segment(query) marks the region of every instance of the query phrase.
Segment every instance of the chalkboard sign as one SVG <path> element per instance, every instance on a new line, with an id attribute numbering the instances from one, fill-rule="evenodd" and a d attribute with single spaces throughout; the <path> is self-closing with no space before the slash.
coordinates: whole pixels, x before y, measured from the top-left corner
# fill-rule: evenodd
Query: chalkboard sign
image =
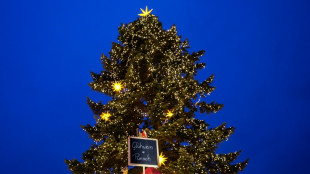
<path id="1" fill-rule="evenodd" d="M 159 154 L 158 149 L 158 143 L 157 139 L 144 138 L 136 137 L 129 137 L 128 140 L 128 164 L 132 166 L 143 166 L 154 167 L 158 167 L 158 158 Z"/>

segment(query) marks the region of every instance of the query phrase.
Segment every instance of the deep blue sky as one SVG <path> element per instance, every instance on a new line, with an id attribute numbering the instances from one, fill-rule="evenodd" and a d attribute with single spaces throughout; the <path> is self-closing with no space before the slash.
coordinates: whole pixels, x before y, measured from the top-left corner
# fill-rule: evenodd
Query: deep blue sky
<path id="1" fill-rule="evenodd" d="M 102 0 L 57 0 L 49 1 L 35 0 L 21 1 L 0 1 L 0 44 L 1 54 L 0 71 L 1 83 L 0 90 L 1 98 L 0 102 L 1 114 L 0 173 L 11 174 L 19 173 L 40 174 L 56 174 L 69 173 L 63 159 L 81 158 L 81 153 L 87 150 L 92 142 L 79 126 L 94 122 L 93 115 L 86 103 L 86 96 L 106 102 L 108 98 L 90 90 L 88 84 L 91 80 L 89 71 L 101 71 L 100 54 L 109 52 L 113 41 L 117 41 L 117 28 L 122 23 L 129 23 L 136 19 L 140 9 L 148 5 L 167 30 L 172 24 L 176 24 L 179 34 L 190 41 L 191 51 L 206 50 L 206 55 L 201 59 L 207 63 L 207 67 L 199 73 L 198 79 L 202 80 L 214 72 L 217 89 L 206 101 L 214 100 L 225 105 L 222 111 L 210 116 L 200 116 L 214 127 L 224 122 L 237 128 L 229 140 L 220 146 L 219 152 L 227 152 L 243 150 L 239 160 L 250 158 L 250 163 L 243 173 L 257 174 L 266 173 L 304 173 L 308 172 L 309 154 L 308 141 L 310 130 L 310 91 L 310 20 L 309 3 L 305 0 L 258 0 L 254 1 L 242 0 L 207 0 L 195 1 L 175 0 L 171 1 L 157 0 L 106 1 Z"/>

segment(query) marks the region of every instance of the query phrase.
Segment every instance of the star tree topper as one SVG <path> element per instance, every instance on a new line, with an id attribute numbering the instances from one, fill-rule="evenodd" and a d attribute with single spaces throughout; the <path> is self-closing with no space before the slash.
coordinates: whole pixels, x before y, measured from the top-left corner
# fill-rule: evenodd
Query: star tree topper
<path id="1" fill-rule="evenodd" d="M 152 8 L 149 12 L 148 9 L 148 7 L 146 6 L 145 12 L 144 10 L 140 8 L 140 11 L 141 9 L 142 13 L 137 15 L 141 16 L 145 16 L 149 15 L 152 11 L 153 10 Z"/>

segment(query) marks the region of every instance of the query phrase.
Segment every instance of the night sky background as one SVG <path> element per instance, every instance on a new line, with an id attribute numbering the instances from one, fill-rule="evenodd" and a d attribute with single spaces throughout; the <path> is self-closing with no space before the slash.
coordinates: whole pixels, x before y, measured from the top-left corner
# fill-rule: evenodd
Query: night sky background
<path id="1" fill-rule="evenodd" d="M 88 149 L 92 142 L 79 125 L 95 124 L 94 116 L 86 103 L 86 95 L 96 101 L 102 100 L 105 104 L 110 98 L 91 90 L 88 84 L 91 80 L 89 71 L 100 72 L 102 68 L 100 61 L 101 52 L 107 54 L 111 48 L 111 42 L 117 42 L 119 24 L 132 22 L 137 19 L 141 9 L 148 5 L 163 24 L 164 29 L 169 29 L 174 23 L 177 27 L 178 34 L 189 39 L 192 51 L 206 50 L 206 54 L 200 59 L 208 64 L 197 76 L 200 82 L 214 72 L 216 90 L 205 100 L 223 103 L 225 108 L 215 114 L 197 116 L 204 119 L 214 128 L 224 122 L 231 126 L 237 127 L 235 133 L 225 142 L 220 145 L 218 152 L 224 153 L 242 150 L 238 162 L 250 158 L 249 164 L 242 173 L 256 174 L 291 173 L 309 173 L 310 93 L 310 22 L 309 1 L 305 0 L 194 0 L 190 1 L 180 0 L 115 0 L 111 1 L 101 0 L 48 0 L 29 0 L 25 1 L 11 0 L 0 2 L 0 76 L 1 80 L 0 91 L 0 125 L 0 173 L 7 174 L 25 173 L 30 174 L 61 174 L 70 173 L 64 163 L 65 159 L 81 158 L 82 153 Z"/>

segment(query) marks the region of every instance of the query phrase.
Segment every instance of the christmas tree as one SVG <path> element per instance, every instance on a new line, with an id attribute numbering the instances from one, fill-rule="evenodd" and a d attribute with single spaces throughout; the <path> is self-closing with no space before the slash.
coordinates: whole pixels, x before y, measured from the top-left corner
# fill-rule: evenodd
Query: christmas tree
<path id="1" fill-rule="evenodd" d="M 200 83 L 195 77 L 198 71 L 205 67 L 205 63 L 199 62 L 205 51 L 189 53 L 189 43 L 187 39 L 181 40 L 174 25 L 169 30 L 164 30 L 157 16 L 151 15 L 147 8 L 138 19 L 128 24 L 123 24 L 118 28 L 119 34 L 117 43 L 113 42 L 109 57 L 103 54 L 101 58 L 104 70 L 99 73 L 90 72 L 93 80 L 89 85 L 94 90 L 102 93 L 113 98 L 107 103 L 95 102 L 88 98 L 87 103 L 95 115 L 96 122 L 94 126 L 89 125 L 81 126 L 95 142 L 82 156 L 83 162 L 74 159 L 65 161 L 73 173 L 95 173 L 99 174 L 112 173 L 141 173 L 141 167 L 128 168 L 128 152 L 127 141 L 129 136 L 135 136 L 137 128 L 145 130 L 149 137 L 158 139 L 162 165 L 156 170 L 166 174 L 223 173 L 236 173 L 244 169 L 247 164 L 247 160 L 239 163 L 234 163 L 241 151 L 225 154 L 217 154 L 216 150 L 219 144 L 227 139 L 234 131 L 233 127 L 226 127 L 225 123 L 215 128 L 209 128 L 207 122 L 194 118 L 197 112 L 208 114 L 215 113 L 221 109 L 224 105 L 213 102 L 209 103 L 200 100 L 200 97 L 204 98 L 216 88 L 211 86 L 214 76 L 212 75 Z"/>

